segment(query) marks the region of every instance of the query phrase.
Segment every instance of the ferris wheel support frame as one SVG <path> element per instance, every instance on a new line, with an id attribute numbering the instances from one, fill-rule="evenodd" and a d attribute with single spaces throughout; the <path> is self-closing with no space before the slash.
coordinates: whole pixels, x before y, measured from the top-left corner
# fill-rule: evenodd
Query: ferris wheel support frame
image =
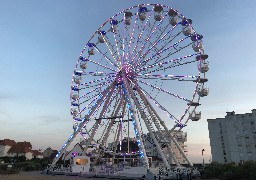
<path id="1" fill-rule="evenodd" d="M 146 102 L 145 104 L 147 109 L 148 109 L 148 113 L 149 111 L 151 118 L 152 116 L 152 122 L 154 122 L 154 123 L 157 128 L 158 131 L 162 136 L 161 129 L 158 123 L 155 122 L 157 122 L 157 118 L 156 120 L 155 116 L 157 117 L 156 113 L 154 117 L 154 113 L 153 115 L 152 111 L 150 107 L 152 107 L 150 103 L 144 95 L 143 97 L 143 92 L 142 94 L 141 90 L 138 90 L 138 92 L 142 100 Z M 172 150 L 170 145 L 168 145 L 168 148 L 169 154 L 174 161 L 177 166 L 180 166 L 179 161 L 178 163 L 177 159 L 174 154 L 173 150 Z M 161 121 L 161 119 L 158 120 Z M 167 131 L 166 133 L 168 133 Z"/>
<path id="2" fill-rule="evenodd" d="M 145 147 L 143 142 L 142 139 L 139 123 L 138 119 L 137 119 L 136 115 L 132 115 L 137 113 L 134 110 L 134 105 L 131 101 L 131 95 L 130 97 L 131 88 L 128 84 L 127 80 L 124 76 L 123 78 L 123 82 L 124 88 L 129 92 L 125 95 L 129 98 L 126 98 L 126 99 L 128 103 L 129 108 L 132 118 L 133 119 L 134 119 L 135 124 L 133 124 L 135 132 L 136 130 L 136 126 L 138 127 L 137 129 L 138 135 L 136 135 L 137 141 L 139 138 L 141 146 L 138 144 L 141 149 L 139 150 L 143 152 L 144 156 L 145 157 L 141 157 L 143 158 L 145 163 L 147 167 L 148 170 L 149 168 L 149 164 L 148 159 L 146 155 Z"/>
<path id="3" fill-rule="evenodd" d="M 162 121 L 160 117 L 153 107 L 152 106 L 150 102 L 148 100 L 142 92 L 141 95 L 142 96 L 143 96 L 145 101 L 147 102 L 150 108 L 154 113 L 159 120 L 160 123 L 164 128 L 168 135 L 175 144 L 181 153 L 182 155 L 191 167 L 193 166 L 193 165 L 187 157 L 184 152 L 179 145 L 175 138 L 170 134 L 168 129 L 164 122 L 165 121 Z"/>
<path id="4" fill-rule="evenodd" d="M 103 146 L 105 144 L 109 136 L 111 129 L 111 128 L 113 125 L 115 121 L 115 119 L 111 119 L 111 121 L 108 126 L 107 131 L 105 134 L 105 135 L 101 143 Z M 120 109 L 122 104 L 122 100 L 120 100 L 120 102 L 117 107 L 117 108 L 113 113 L 112 115 L 115 117 L 115 115 L 116 117 Z"/>
<path id="5" fill-rule="evenodd" d="M 53 167 L 57 162 L 60 158 L 61 156 L 68 147 L 79 133 L 82 129 L 85 124 L 92 114 L 96 111 L 98 107 L 102 102 L 108 93 L 110 93 L 109 90 L 114 86 L 114 82 L 104 90 L 101 94 L 102 95 L 100 99 L 98 99 L 98 100 L 92 108 L 90 112 L 84 119 L 77 127 L 74 131 L 70 136 L 68 139 L 68 140 L 57 154 L 53 160 L 52 165 L 51 163 L 50 168 L 54 168 Z"/>
<path id="6" fill-rule="evenodd" d="M 95 125 L 89 138 L 87 142 L 88 144 L 89 145 L 90 145 L 93 139 L 93 137 L 94 137 L 100 123 L 101 119 L 97 120 L 96 119 Z M 103 115 L 106 109 L 109 102 L 110 98 L 112 95 L 114 91 L 114 87 L 115 89 L 114 85 L 111 89 L 113 90 L 109 92 L 111 93 L 110 94 L 107 98 L 103 106 L 103 109 L 102 109 L 99 117 L 101 118 Z M 90 146 L 86 146 L 84 149 L 85 153 L 89 147 Z"/>
<path id="7" fill-rule="evenodd" d="M 130 93 L 133 100 L 139 111 L 141 115 L 142 120 L 143 119 L 146 126 L 149 132 L 150 136 L 153 140 L 155 145 L 156 145 L 157 150 L 161 157 L 164 163 L 168 170 L 169 168 L 170 170 L 170 166 L 165 156 L 162 151 L 160 146 L 154 134 L 153 133 L 147 120 L 147 118 L 145 114 L 142 110 L 140 106 L 138 101 L 134 95 L 134 93 L 130 90 L 132 89 L 128 89 L 129 93 Z"/>
<path id="8" fill-rule="evenodd" d="M 105 135 L 102 140 L 100 145 L 98 146 L 102 146 L 104 149 L 104 146 L 108 138 L 112 127 L 115 121 L 115 118 L 112 118 L 108 125 Z M 122 104 L 122 100 L 120 100 L 119 105 L 117 100 L 116 105 L 118 104 L 117 109 L 114 111 L 113 112 L 111 116 L 112 117 L 116 117 L 120 109 Z M 99 155 L 98 158 L 96 158 L 95 162 L 97 162 L 100 157 Z"/>

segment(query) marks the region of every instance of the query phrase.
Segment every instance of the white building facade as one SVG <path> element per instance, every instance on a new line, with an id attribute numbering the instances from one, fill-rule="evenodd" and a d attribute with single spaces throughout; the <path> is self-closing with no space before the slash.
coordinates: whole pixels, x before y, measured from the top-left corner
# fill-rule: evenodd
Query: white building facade
<path id="1" fill-rule="evenodd" d="M 210 141 L 212 156 L 212 161 L 223 163 L 228 163 L 233 162 L 237 163 L 242 162 L 249 160 L 256 160 L 256 109 L 252 109 L 252 113 L 240 114 L 235 114 L 235 112 L 227 112 L 227 115 L 223 118 L 212 119 L 208 119 L 208 125 Z"/>

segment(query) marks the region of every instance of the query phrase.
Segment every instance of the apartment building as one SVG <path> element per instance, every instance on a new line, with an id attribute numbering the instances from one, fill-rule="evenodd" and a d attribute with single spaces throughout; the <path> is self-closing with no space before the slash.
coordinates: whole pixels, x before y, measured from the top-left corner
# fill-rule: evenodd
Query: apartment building
<path id="1" fill-rule="evenodd" d="M 235 114 L 235 112 L 228 112 L 224 118 L 208 119 L 208 125 L 210 141 L 212 156 L 212 161 L 223 163 L 235 162 L 236 163 L 243 162 L 249 160 L 256 160 L 256 118 L 256 109 L 252 109 L 252 113 L 239 114 Z"/>

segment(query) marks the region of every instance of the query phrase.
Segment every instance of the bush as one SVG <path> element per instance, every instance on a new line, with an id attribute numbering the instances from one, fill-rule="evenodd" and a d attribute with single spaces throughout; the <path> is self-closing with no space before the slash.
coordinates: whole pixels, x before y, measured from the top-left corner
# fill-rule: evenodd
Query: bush
<path id="1" fill-rule="evenodd" d="M 19 173 L 19 170 L 14 166 L 10 168 L 8 168 L 7 164 L 1 164 L 0 167 L 0 174 L 15 174 Z"/>
<path id="2" fill-rule="evenodd" d="M 256 162 L 254 161 L 248 161 L 243 164 L 238 164 L 238 165 L 234 163 L 222 164 L 215 162 L 211 163 L 210 165 L 206 166 L 202 174 L 203 174 L 203 178 L 207 179 L 214 178 L 218 178 L 222 180 L 256 180 Z"/>

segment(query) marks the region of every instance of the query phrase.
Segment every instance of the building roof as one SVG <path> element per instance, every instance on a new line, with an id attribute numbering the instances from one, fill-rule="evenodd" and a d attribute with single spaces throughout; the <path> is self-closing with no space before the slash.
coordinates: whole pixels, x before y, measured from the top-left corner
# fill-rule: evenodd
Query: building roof
<path id="1" fill-rule="evenodd" d="M 11 147 L 17 144 L 16 143 L 14 140 L 7 139 L 3 139 L 5 140 L 0 140 L 0 145 L 7 146 L 11 146 Z"/>
<path id="2" fill-rule="evenodd" d="M 31 150 L 33 154 L 33 156 L 38 156 L 43 154 L 37 150 Z"/>
<path id="3" fill-rule="evenodd" d="M 8 152 L 9 153 L 23 153 L 32 152 L 32 146 L 30 142 L 26 142 L 26 141 L 24 142 L 18 142 L 13 146 L 12 146 Z"/>
<path id="4" fill-rule="evenodd" d="M 64 156 L 68 156 L 73 154 L 69 154 L 74 152 L 73 149 L 74 151 L 75 147 L 79 147 L 82 151 L 84 151 L 84 147 L 79 143 L 77 143 L 73 148 L 71 151 L 67 152 L 68 153 Z"/>
<path id="5" fill-rule="evenodd" d="M 54 159 L 56 156 L 58 152 L 57 150 L 53 150 L 53 151 L 49 157 L 50 159 Z"/>

